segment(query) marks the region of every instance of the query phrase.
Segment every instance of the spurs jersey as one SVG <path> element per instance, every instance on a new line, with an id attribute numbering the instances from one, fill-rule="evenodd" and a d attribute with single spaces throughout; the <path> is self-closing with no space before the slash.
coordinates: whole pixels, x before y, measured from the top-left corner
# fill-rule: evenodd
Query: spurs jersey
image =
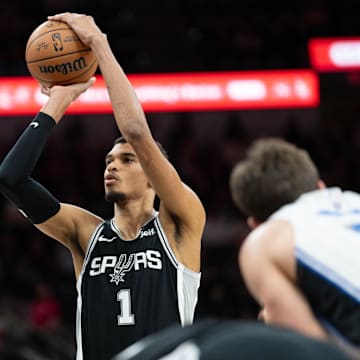
<path id="1" fill-rule="evenodd" d="M 135 239 L 131 240 L 124 240 L 115 224 L 114 219 L 106 221 L 99 225 L 90 240 L 82 271 L 77 284 L 78 295 L 77 312 L 77 360 L 107 360 L 129 345 L 149 334 L 154 333 L 174 323 L 184 325 L 192 323 L 197 299 L 197 294 L 200 281 L 200 274 L 187 269 L 177 261 L 165 235 L 158 218 L 158 212 L 142 227 Z"/>
<path id="2" fill-rule="evenodd" d="M 360 346 L 360 195 L 351 191 L 342 192 L 338 187 L 309 192 L 303 195 L 295 202 L 282 208 L 271 216 L 271 219 L 281 219 L 289 221 L 293 227 L 295 242 L 295 255 L 297 266 L 297 276 L 298 284 L 309 301 L 314 313 L 328 330 L 340 341 L 348 342 L 356 347 Z"/>

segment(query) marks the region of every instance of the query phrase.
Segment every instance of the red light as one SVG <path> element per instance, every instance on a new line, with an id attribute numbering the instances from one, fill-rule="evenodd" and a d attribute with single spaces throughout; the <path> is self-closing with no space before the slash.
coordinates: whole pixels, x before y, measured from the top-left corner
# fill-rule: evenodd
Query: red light
<path id="1" fill-rule="evenodd" d="M 360 37 L 351 37 L 349 38 L 321 38 L 311 39 L 308 44 L 311 64 L 314 69 L 325 72 L 338 71 L 344 71 L 360 69 Z"/>
<path id="2" fill-rule="evenodd" d="M 286 71 L 223 72 L 203 73 L 152 74 L 128 76 L 143 107 L 146 112 L 205 111 L 225 110 L 316 107 L 319 103 L 318 77 L 312 70 L 303 70 Z M 0 78 L 0 115 L 34 115 L 46 100 L 46 96 L 41 94 L 38 83 L 30 77 Z M 102 77 L 97 77 L 96 84 L 70 106 L 68 113 L 76 114 L 85 113 L 112 113 L 110 101 Z"/>

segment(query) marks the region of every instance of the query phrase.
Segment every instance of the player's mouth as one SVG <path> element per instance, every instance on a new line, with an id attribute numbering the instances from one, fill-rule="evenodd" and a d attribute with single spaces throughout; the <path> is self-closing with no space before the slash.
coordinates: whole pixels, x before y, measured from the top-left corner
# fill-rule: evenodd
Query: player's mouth
<path id="1" fill-rule="evenodd" d="M 111 174 L 107 174 L 109 175 L 106 175 L 104 181 L 105 181 L 105 185 L 111 185 L 115 183 L 115 182 L 119 180 L 119 178 L 115 175 Z"/>

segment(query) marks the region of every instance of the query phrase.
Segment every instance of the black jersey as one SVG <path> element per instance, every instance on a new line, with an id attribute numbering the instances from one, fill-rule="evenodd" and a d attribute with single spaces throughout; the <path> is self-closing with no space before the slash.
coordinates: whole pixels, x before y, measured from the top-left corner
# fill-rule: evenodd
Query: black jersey
<path id="1" fill-rule="evenodd" d="M 90 240 L 82 271 L 77 284 L 78 294 L 77 325 L 77 360 L 107 360 L 129 345 L 149 334 L 154 333 L 174 323 L 184 325 L 192 322 L 197 299 L 197 295 L 200 279 L 200 273 L 196 273 L 186 268 L 177 261 L 161 226 L 156 213 L 141 229 L 134 240 L 123 240 L 119 231 L 113 219 L 104 222 L 98 226 Z"/>

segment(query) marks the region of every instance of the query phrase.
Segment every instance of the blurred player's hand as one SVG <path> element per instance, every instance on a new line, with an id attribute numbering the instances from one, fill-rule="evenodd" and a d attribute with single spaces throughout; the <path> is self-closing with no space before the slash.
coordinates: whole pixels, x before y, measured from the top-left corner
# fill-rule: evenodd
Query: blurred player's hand
<path id="1" fill-rule="evenodd" d="M 258 320 L 263 322 L 266 323 L 268 322 L 268 317 L 267 312 L 265 308 L 264 308 L 262 309 L 261 309 L 259 313 L 257 318 Z"/>

